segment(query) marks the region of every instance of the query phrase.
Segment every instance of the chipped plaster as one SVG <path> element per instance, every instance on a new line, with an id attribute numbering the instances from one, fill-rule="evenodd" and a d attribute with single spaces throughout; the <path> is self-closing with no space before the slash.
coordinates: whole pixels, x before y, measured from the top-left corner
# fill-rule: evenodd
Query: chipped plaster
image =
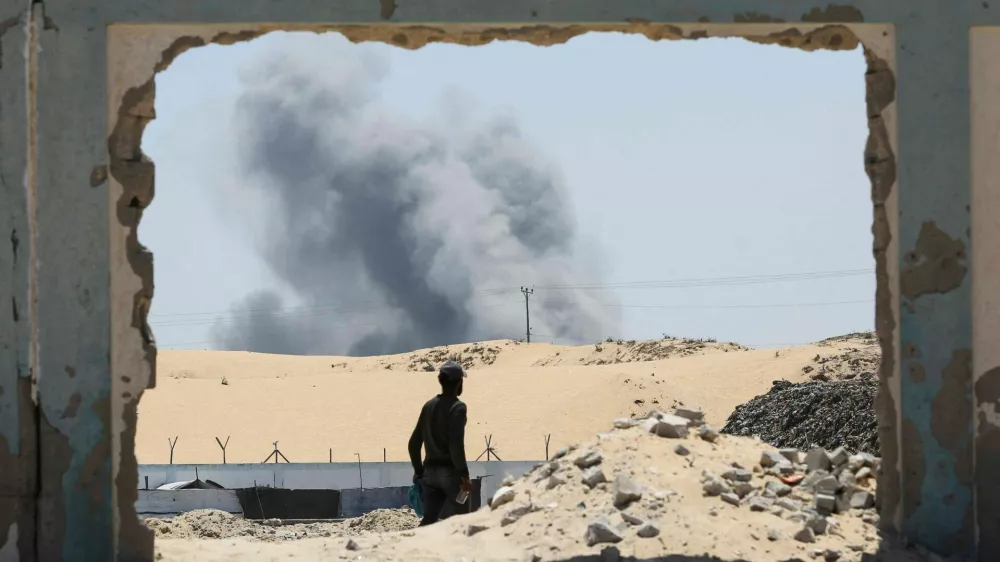
<path id="1" fill-rule="evenodd" d="M 1000 276 L 1000 253 L 996 252 L 996 241 L 1000 236 L 1000 185 L 994 179 L 1000 175 L 1000 161 L 995 157 L 1000 151 L 1000 108 L 993 100 L 994 92 L 1000 91 L 1000 67 L 995 63 L 1000 56 L 1000 28 L 973 28 L 971 32 L 971 75 L 972 179 L 970 211 L 972 252 L 977 258 L 972 265 L 972 283 L 973 299 L 976 304 L 973 310 L 973 344 L 976 351 L 973 357 L 973 379 L 978 380 L 991 370 L 1000 368 Z M 980 409 L 1000 397 L 985 397 L 980 403 Z"/>
<path id="2" fill-rule="evenodd" d="M 1000 186 L 995 179 L 1000 175 L 1000 161 L 995 157 L 1000 150 L 1000 108 L 993 100 L 996 91 L 1000 91 L 1000 66 L 996 62 L 1000 54 L 1000 28 L 973 27 L 970 34 L 970 102 L 972 150 L 971 217 L 970 233 L 972 253 L 975 258 L 971 267 L 973 303 L 973 357 L 972 374 L 975 400 L 974 431 L 978 554 L 981 560 L 1000 560 L 1000 493 L 997 476 L 1000 472 L 1000 254 L 995 250 L 1000 233 Z"/>
<path id="3" fill-rule="evenodd" d="M 116 25 L 108 29 L 108 129 L 114 132 L 109 140 L 112 157 L 109 195 L 111 204 L 119 207 L 118 222 L 112 217 L 113 373 L 141 373 L 140 377 L 129 376 L 129 383 L 114 375 L 115 393 L 114 417 L 117 435 L 135 437 L 135 405 L 143 390 L 150 387 L 155 379 L 155 365 L 148 356 L 149 337 L 137 332 L 136 327 L 144 326 L 147 307 L 138 311 L 136 294 L 152 299 L 151 292 L 145 293 L 143 287 L 150 285 L 151 269 L 139 273 L 130 261 L 129 239 L 133 237 L 141 214 L 122 220 L 120 200 L 136 200 L 129 193 L 142 193 L 136 206 L 140 210 L 152 203 L 151 176 L 153 170 L 139 151 L 142 127 L 153 118 L 153 75 L 163 70 L 185 50 L 210 43 L 228 44 L 251 39 L 274 29 L 292 29 L 317 32 L 338 31 L 353 41 L 381 41 L 412 49 L 437 41 L 476 46 L 500 39 L 525 41 L 540 45 L 559 44 L 588 31 L 615 31 L 641 34 L 653 40 L 698 39 L 712 37 L 744 37 L 751 41 L 806 49 L 856 49 L 862 37 L 866 42 L 866 58 L 869 63 L 869 113 L 871 136 L 864 161 L 874 184 L 876 253 L 881 255 L 881 278 L 887 284 L 880 299 L 889 303 L 896 270 L 888 268 L 894 228 L 889 214 L 895 203 L 894 112 L 895 84 L 892 69 L 894 35 L 891 27 L 882 25 L 760 24 L 750 27 L 740 24 L 654 24 L 642 20 L 616 25 L 531 25 L 499 27 L 490 25 L 378 26 L 290 26 L 202 25 L 164 27 Z M 143 161 L 141 174 L 117 174 L 114 159 L 119 152 L 134 162 Z M 116 445 L 115 458 L 119 471 L 131 474 L 135 460 L 121 457 L 120 440 Z M 890 318 L 881 332 L 886 346 L 891 350 L 896 321 Z M 882 401 L 890 411 L 897 391 L 889 383 Z M 131 505 L 126 501 L 119 507 L 118 521 L 131 520 Z M 116 493 L 134 502 L 134 483 L 128 488 L 119 485 Z M 880 308 L 882 314 L 894 314 L 892 304 Z M 122 128 L 123 118 L 136 124 Z M 136 540 L 147 540 L 138 534 Z"/>
<path id="4" fill-rule="evenodd" d="M 37 488 L 38 450 L 30 364 L 31 319 L 29 309 L 28 273 L 31 256 L 31 245 L 25 186 L 22 182 L 26 155 L 26 115 L 19 109 L 27 106 L 24 60 L 26 37 L 24 2 L 16 4 L 0 0 L 0 560 L 33 560 L 35 537 L 35 496 Z"/>
<path id="5" fill-rule="evenodd" d="M 911 538 L 942 551 L 968 552 L 971 542 L 962 530 L 973 513 L 953 496 L 970 488 L 961 479 L 964 445 L 937 441 L 963 435 L 964 420 L 969 368 L 979 373 L 979 345 L 970 365 L 971 300 L 968 277 L 969 217 L 955 210 L 964 203 L 963 132 L 968 130 L 967 101 L 959 95 L 966 74 L 962 37 L 971 22 L 1000 24 L 1000 12 L 981 2 L 957 6 L 922 0 L 910 3 L 863 0 L 846 6 L 760 0 L 756 12 L 733 0 L 662 5 L 633 0 L 606 5 L 599 2 L 550 2 L 542 6 L 521 0 L 494 5 L 407 4 L 389 0 L 323 6 L 306 0 L 275 3 L 258 0 L 237 3 L 109 2 L 80 1 L 34 8 L 40 49 L 29 57 L 29 101 L 50 110 L 31 117 L 29 131 L 0 128 L 0 142 L 33 138 L 27 167 L 0 159 L 5 176 L 24 170 L 29 194 L 38 193 L 38 205 L 27 212 L 29 236 L 20 239 L 30 247 L 31 264 L 48 263 L 39 271 L 28 267 L 31 324 L 30 343 L 34 373 L 39 374 L 40 428 L 43 445 L 38 554 L 64 556 L 82 541 L 100 551 L 112 543 L 103 541 L 103 522 L 112 517 L 118 558 L 142 560 L 152 555 L 147 532 L 137 525 L 131 501 L 136 493 L 134 450 L 135 406 L 143 390 L 155 383 L 155 343 L 145 319 L 152 296 L 152 256 L 141 246 L 135 232 L 143 209 L 153 201 L 153 166 L 138 149 L 143 127 L 153 116 L 153 75 L 187 47 L 246 40 L 272 29 L 339 30 L 353 40 L 379 40 L 413 49 L 436 40 L 472 45 L 507 39 L 554 45 L 590 29 L 639 33 L 656 40 L 751 34 L 755 41 L 805 48 L 854 48 L 859 37 L 866 47 L 869 134 L 864 163 L 872 182 L 874 253 L 877 264 L 876 325 L 884 356 L 878 407 L 884 455 L 879 500 L 886 528 L 911 530 Z M 930 528 L 928 511 L 947 502 L 958 521 L 957 530 Z M 70 260 L 82 250 L 96 265 L 108 264 L 110 285 Z M 116 35 L 130 27 L 150 35 L 148 44 L 113 45 Z M 904 106 L 896 106 L 896 75 L 909 87 Z M 68 336 L 86 321 L 97 334 L 74 340 Z M 108 502 L 103 488 L 112 486 L 101 466 L 110 459 L 115 483 Z M 80 509 L 88 505 L 107 510 L 85 522 Z M 305 21 L 349 21 L 350 25 L 288 25 Z M 950 475 L 926 471 L 942 461 L 951 462 Z M 997 493 L 998 485 L 979 480 L 980 495 Z M 899 377 L 917 363 L 923 381 Z M 927 222 L 936 230 L 920 244 L 919 227 Z M 930 412 L 936 397 L 939 411 L 954 404 L 959 415 Z M 980 514 L 980 550 L 990 543 Z M 902 249 L 917 257 L 913 263 L 900 263 Z M 59 162 L 57 166 L 35 168 L 39 160 Z M 102 349 L 110 354 L 109 365 L 96 355 Z M 104 102 L 107 118 L 93 118 Z M 58 419 L 75 402 L 74 415 Z M 900 355 L 901 342 L 910 349 L 906 359 Z M 57 325 L 58 309 L 69 327 Z M 906 192 L 896 191 L 897 172 Z M 244 25 L 224 24 L 237 17 Z M 110 342 L 99 336 L 106 326 Z M 77 489 L 76 482 L 98 484 Z"/>

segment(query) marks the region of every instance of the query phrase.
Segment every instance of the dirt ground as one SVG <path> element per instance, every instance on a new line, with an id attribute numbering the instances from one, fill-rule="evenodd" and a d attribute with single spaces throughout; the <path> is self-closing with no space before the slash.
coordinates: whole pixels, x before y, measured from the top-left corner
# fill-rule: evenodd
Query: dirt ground
<path id="1" fill-rule="evenodd" d="M 795 560 L 861 560 L 918 561 L 926 558 L 905 550 L 879 535 L 878 518 L 873 506 L 878 458 L 831 451 L 813 451 L 808 457 L 800 452 L 777 450 L 752 438 L 721 435 L 700 423 L 654 414 L 654 418 L 620 419 L 595 438 L 562 452 L 521 478 L 508 480 L 487 507 L 425 528 L 411 529 L 416 519 L 405 511 L 369 514 L 370 525 L 348 522 L 325 525 L 281 528 L 243 522 L 229 523 L 235 531 L 218 531 L 218 538 L 198 539 L 166 538 L 175 531 L 158 532 L 157 557 L 166 561 L 279 560 L 467 561 L 664 560 L 786 561 Z M 837 499 L 836 506 L 822 503 L 822 495 Z M 671 437 L 681 426 L 686 436 Z"/>

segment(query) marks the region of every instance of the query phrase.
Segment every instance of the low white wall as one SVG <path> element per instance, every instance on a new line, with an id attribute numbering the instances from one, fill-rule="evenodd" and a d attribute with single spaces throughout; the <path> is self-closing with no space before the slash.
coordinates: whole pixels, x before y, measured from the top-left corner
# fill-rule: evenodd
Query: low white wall
<path id="1" fill-rule="evenodd" d="M 211 480 L 227 488 L 249 488 L 255 485 L 292 489 L 349 489 L 362 487 L 372 488 L 407 486 L 412 482 L 412 466 L 406 462 L 371 462 L 361 464 L 361 475 L 357 463 L 201 464 L 139 465 L 138 489 L 144 489 L 148 483 L 150 491 L 166 483 L 196 479 Z M 519 477 L 541 461 L 493 461 L 469 463 L 471 478 L 484 477 L 482 485 L 482 496 L 484 500 L 494 494 L 505 476 Z"/>
<path id="2" fill-rule="evenodd" d="M 230 513 L 242 515 L 242 508 L 235 490 L 193 489 L 191 490 L 140 490 L 136 506 L 137 514 L 141 516 L 170 515 L 201 509 L 216 509 Z"/>

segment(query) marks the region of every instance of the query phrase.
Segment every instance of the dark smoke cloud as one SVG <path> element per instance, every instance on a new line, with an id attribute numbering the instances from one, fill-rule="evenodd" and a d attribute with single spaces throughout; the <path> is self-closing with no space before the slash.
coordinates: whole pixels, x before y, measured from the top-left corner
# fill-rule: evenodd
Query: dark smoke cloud
<path id="1" fill-rule="evenodd" d="M 243 88 L 236 111 L 238 161 L 250 191 L 263 197 L 270 211 L 259 255 L 303 307 L 284 309 L 285 301 L 273 290 L 253 294 L 233 307 L 234 322 L 216 325 L 215 335 L 220 348 L 280 353 L 369 355 L 395 353 L 450 343 L 522 337 L 525 311 L 518 305 L 521 285 L 561 285 L 595 281 L 593 272 L 582 270 L 591 252 L 578 243 L 571 202 L 558 169 L 525 139 L 512 117 L 477 118 L 454 97 L 441 100 L 447 110 L 432 120 L 419 122 L 396 114 L 379 100 L 379 91 L 389 65 L 381 50 L 349 44 L 341 37 L 285 36 L 268 44 L 263 59 L 242 74 Z M 537 294 L 532 306 L 532 332 L 593 342 L 618 330 L 618 316 L 585 291 Z"/>

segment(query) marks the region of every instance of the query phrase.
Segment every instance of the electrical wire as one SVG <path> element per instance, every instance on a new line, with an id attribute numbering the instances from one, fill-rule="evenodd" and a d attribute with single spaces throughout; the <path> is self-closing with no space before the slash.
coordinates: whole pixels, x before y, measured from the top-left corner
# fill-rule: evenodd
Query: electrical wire
<path id="1" fill-rule="evenodd" d="M 538 289 L 559 290 L 594 290 L 676 288 L 739 285 L 837 278 L 873 274 L 873 269 L 853 269 L 785 274 L 714 278 L 644 281 L 598 284 L 533 286 Z M 383 305 L 372 307 L 345 306 L 343 302 L 286 308 L 275 308 L 253 309 L 234 314 L 232 310 L 162 314 L 151 315 L 151 326 L 198 325 L 255 318 L 254 313 L 267 313 L 268 317 L 314 316 L 335 313 L 371 313 L 391 310 L 395 307 Z M 495 288 L 477 292 L 472 295 L 489 297 L 518 292 L 521 288 Z M 605 305 L 635 308 L 678 308 L 673 306 L 655 305 Z M 357 301 L 354 305 L 378 301 Z M 159 318 L 171 318 L 161 322 Z M 753 309 L 753 304 L 745 306 Z"/>

